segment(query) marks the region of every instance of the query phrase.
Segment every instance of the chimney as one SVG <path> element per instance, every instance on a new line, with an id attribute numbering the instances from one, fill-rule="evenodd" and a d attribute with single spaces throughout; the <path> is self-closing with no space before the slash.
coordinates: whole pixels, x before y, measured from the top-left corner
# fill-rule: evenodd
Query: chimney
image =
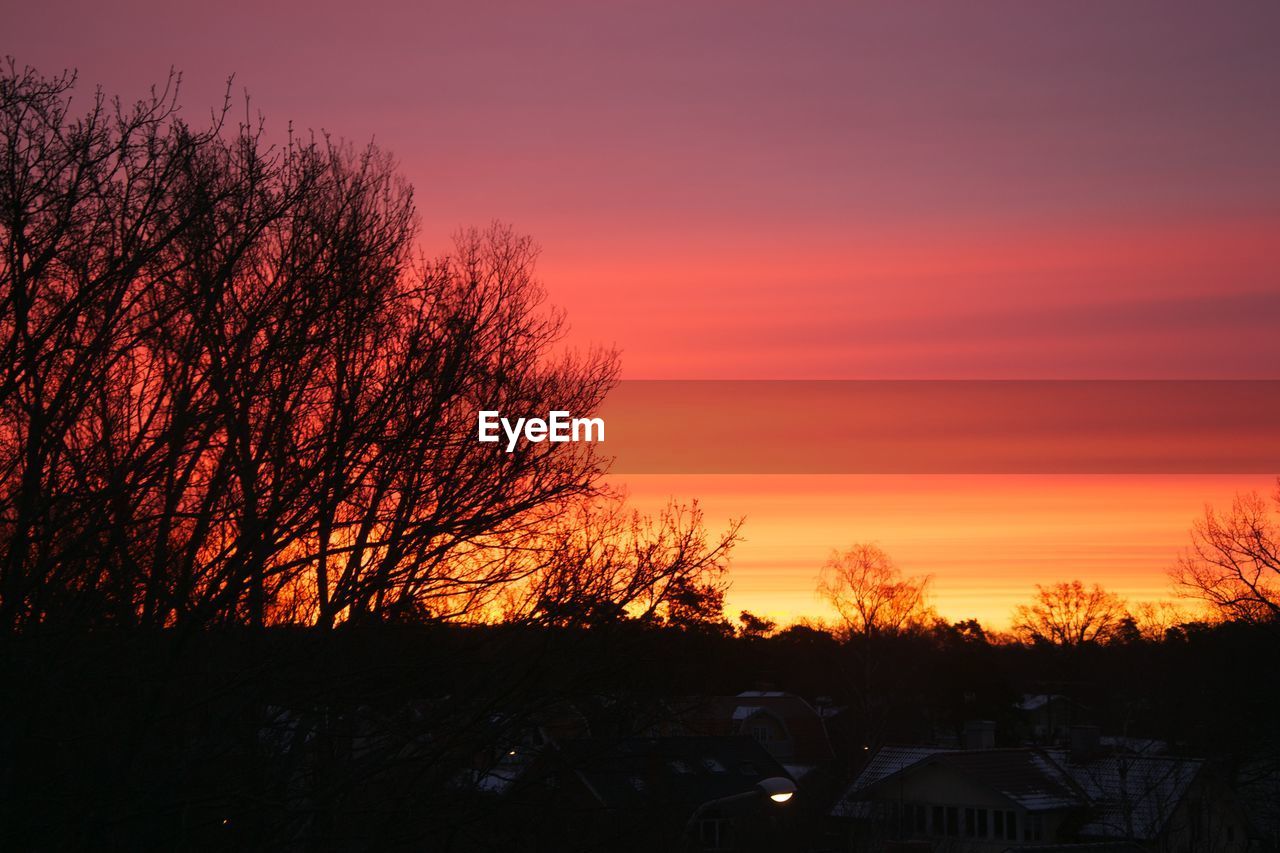
<path id="1" fill-rule="evenodd" d="M 1070 728 L 1070 752 L 1069 756 L 1072 763 L 1081 763 L 1096 757 L 1100 750 L 1100 728 L 1095 725 L 1075 725 Z"/>
<path id="2" fill-rule="evenodd" d="M 963 746 L 965 750 L 983 750 L 995 748 L 995 722 L 987 720 L 971 720 L 964 723 Z"/>

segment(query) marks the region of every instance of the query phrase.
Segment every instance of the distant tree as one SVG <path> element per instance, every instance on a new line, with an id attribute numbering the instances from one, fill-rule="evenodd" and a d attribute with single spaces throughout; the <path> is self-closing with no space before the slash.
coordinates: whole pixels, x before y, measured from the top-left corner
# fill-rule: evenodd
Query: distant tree
<path id="1" fill-rule="evenodd" d="M 965 642 L 980 645 L 986 645 L 989 641 L 986 630 L 977 619 L 971 618 L 963 620 L 944 626 L 952 635 Z"/>
<path id="2" fill-rule="evenodd" d="M 813 620 L 801 619 L 777 631 L 772 638 L 774 642 L 782 645 L 807 649 L 829 649 L 839 644 L 834 627 Z"/>
<path id="3" fill-rule="evenodd" d="M 1142 637 L 1152 641 L 1161 641 L 1185 624 L 1193 620 L 1192 614 L 1175 602 L 1161 600 L 1141 602 L 1133 608 L 1133 618 Z"/>
<path id="4" fill-rule="evenodd" d="M 728 584 L 720 578 L 710 578 L 702 582 L 691 576 L 686 576 L 674 582 L 666 592 L 665 624 L 686 630 L 732 635 L 732 626 L 724 613 L 724 599 Z"/>
<path id="5" fill-rule="evenodd" d="M 839 615 L 847 631 L 854 635 L 872 637 L 897 634 L 923 627 L 933 615 L 928 599 L 929 576 L 905 576 L 882 549 L 873 544 L 856 544 L 843 552 L 834 552 L 821 571 L 817 589 L 820 596 L 830 603 Z"/>
<path id="6" fill-rule="evenodd" d="M 1143 632 L 1136 617 L 1126 612 L 1112 629 L 1107 639 L 1120 644 L 1131 644 L 1139 642 L 1145 639 Z"/>
<path id="7" fill-rule="evenodd" d="M 1128 615 L 1124 600 L 1096 584 L 1088 588 L 1079 580 L 1045 586 L 1037 585 L 1037 593 L 1032 604 L 1019 606 L 1014 610 L 1013 621 L 1014 632 L 1025 642 L 1046 642 L 1066 647 L 1096 642 L 1104 642 L 1112 638 Z"/>
<path id="8" fill-rule="evenodd" d="M 752 613 L 746 610 L 742 610 L 739 615 L 740 629 L 740 634 L 744 637 L 761 638 L 768 637 L 776 631 L 777 627 L 776 621 Z"/>
<path id="9" fill-rule="evenodd" d="M 1219 513 L 1209 506 L 1191 531 L 1191 545 L 1180 557 L 1171 571 L 1172 580 L 1181 594 L 1204 603 L 1217 618 L 1255 623 L 1274 622 L 1280 618 L 1280 531 L 1274 513 L 1280 509 L 1280 484 L 1278 480 L 1278 487 L 1272 498 L 1275 510 L 1256 492 L 1236 495 L 1229 512 Z"/>
<path id="10" fill-rule="evenodd" d="M 565 626 L 598 624 L 626 619 L 685 628 L 728 630 L 723 608 L 728 563 L 741 523 L 732 521 L 724 532 L 714 537 L 708 533 L 702 511 L 696 501 L 688 505 L 672 502 L 654 518 L 630 511 L 620 502 L 597 499 L 580 503 L 553 519 L 546 520 L 542 529 L 528 539 L 523 549 L 503 553 L 510 564 L 503 574 L 519 580 L 499 589 L 501 610 L 508 621 Z"/>

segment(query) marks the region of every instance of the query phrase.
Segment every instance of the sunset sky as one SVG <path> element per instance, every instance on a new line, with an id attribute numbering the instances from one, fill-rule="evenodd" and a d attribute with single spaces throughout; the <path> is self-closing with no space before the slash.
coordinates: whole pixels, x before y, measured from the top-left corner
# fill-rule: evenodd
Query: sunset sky
<path id="1" fill-rule="evenodd" d="M 232 72 L 277 134 L 290 123 L 389 148 L 416 189 L 425 249 L 442 249 L 455 228 L 500 219 L 537 238 L 550 299 L 568 310 L 574 342 L 619 346 L 626 378 L 974 379 L 1280 378 L 1280 12 L 1275 3 L 454 3 L 391 3 L 33 4 L 6 9 L 0 51 L 47 74 L 78 67 L 85 105 L 95 84 L 133 98 L 180 68 L 188 120 L 200 125 Z M 909 572 L 933 574 L 941 612 L 1001 624 L 1035 584 L 1080 577 L 1139 600 L 1168 596 L 1167 569 L 1206 502 L 1225 504 L 1236 490 L 1275 487 L 1268 475 L 1090 476 L 647 475 L 624 480 L 638 506 L 654 507 L 671 495 L 701 498 L 712 521 L 747 516 L 729 604 L 785 619 L 825 613 L 812 592 L 819 567 L 832 548 L 876 540 Z"/>

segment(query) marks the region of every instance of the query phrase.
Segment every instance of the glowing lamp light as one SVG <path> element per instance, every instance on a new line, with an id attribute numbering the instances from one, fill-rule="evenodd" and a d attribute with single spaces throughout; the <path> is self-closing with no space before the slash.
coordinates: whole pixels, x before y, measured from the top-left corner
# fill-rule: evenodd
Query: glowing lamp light
<path id="1" fill-rule="evenodd" d="M 780 804 L 788 802 L 794 795 L 796 791 L 795 783 L 791 779 L 783 777 L 770 777 L 759 782 L 757 787 L 765 792 L 772 801 Z"/>

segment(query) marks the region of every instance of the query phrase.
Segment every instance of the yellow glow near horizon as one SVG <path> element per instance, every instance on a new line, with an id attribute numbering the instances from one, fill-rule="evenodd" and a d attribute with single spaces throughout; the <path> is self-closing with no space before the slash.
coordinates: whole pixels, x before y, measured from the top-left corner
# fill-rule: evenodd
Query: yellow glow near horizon
<path id="1" fill-rule="evenodd" d="M 785 624 L 804 618 L 829 619 L 835 614 L 814 593 L 818 572 L 832 550 L 857 542 L 877 542 L 908 575 L 932 575 L 933 605 L 949 621 L 976 617 L 988 628 L 1007 629 L 1012 608 L 1030 599 L 1036 585 L 1076 579 L 1101 585 L 1133 602 L 1176 598 L 1166 573 L 1188 541 L 1188 530 L 1207 504 L 1226 506 L 1237 491 L 1273 491 L 1274 477 L 1237 475 L 965 475 L 943 476 L 901 475 L 649 475 L 617 477 L 636 509 L 655 512 L 670 497 L 699 500 L 713 534 L 730 518 L 745 516 L 744 539 L 734 551 L 725 612 L 733 619 L 743 609 Z"/>

